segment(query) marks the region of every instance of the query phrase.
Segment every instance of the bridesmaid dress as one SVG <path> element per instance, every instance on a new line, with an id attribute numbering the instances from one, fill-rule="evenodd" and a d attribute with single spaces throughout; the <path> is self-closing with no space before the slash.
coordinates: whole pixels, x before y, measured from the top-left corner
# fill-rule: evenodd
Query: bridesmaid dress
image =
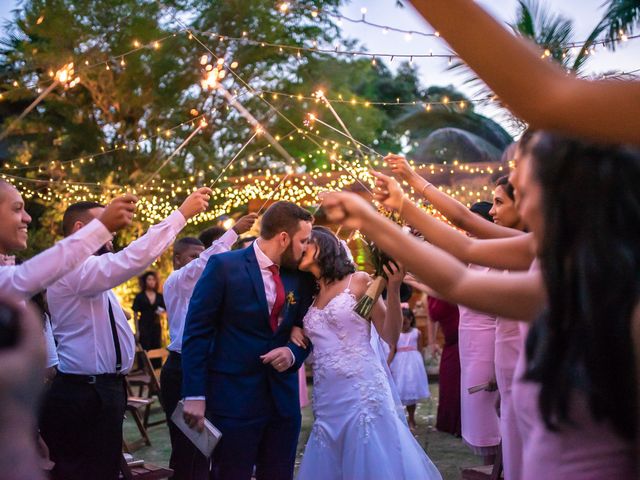
<path id="1" fill-rule="evenodd" d="M 300 407 L 303 408 L 310 404 L 307 385 L 305 365 L 303 364 L 298 371 L 299 389 L 299 395 Z"/>
<path id="2" fill-rule="evenodd" d="M 439 374 L 439 397 L 436 426 L 437 430 L 449 433 L 456 436 L 461 436 L 460 376 L 460 362 L 458 348 L 458 332 L 459 316 L 458 307 L 443 300 L 428 296 L 428 309 L 431 320 L 440 324 L 445 339 L 445 343 L 442 353 Z"/>
<path id="3" fill-rule="evenodd" d="M 523 339 L 518 322 L 498 317 L 496 321 L 495 362 L 496 379 L 500 396 L 500 430 L 502 441 L 502 454 L 505 480 L 520 480 L 522 469 L 522 443 L 515 416 L 514 406 L 511 397 L 516 364 L 523 347 Z"/>
<path id="4" fill-rule="evenodd" d="M 637 459 L 633 443 L 625 440 L 616 434 L 609 422 L 595 420 L 591 414 L 585 396 L 579 391 L 574 391 L 570 399 L 571 425 L 562 424 L 557 432 L 546 428 L 538 408 L 539 387 L 536 383 L 525 381 L 523 377 L 526 365 L 526 356 L 523 350 L 518 360 L 516 371 L 516 379 L 513 385 L 512 400 L 517 407 L 516 417 L 523 444 L 522 480 L 598 480 L 629 479 L 636 478 Z"/>
<path id="5" fill-rule="evenodd" d="M 495 378 L 495 343 L 496 317 L 461 306 L 459 306 L 460 317 L 459 334 L 459 349 L 461 373 L 461 406 L 462 438 L 475 454 L 484 456 L 497 453 L 501 438 L 499 424 L 499 417 L 496 410 L 496 404 L 499 397 L 497 391 L 490 392 L 485 390 L 473 393 L 468 392 L 469 388 L 489 382 Z"/>

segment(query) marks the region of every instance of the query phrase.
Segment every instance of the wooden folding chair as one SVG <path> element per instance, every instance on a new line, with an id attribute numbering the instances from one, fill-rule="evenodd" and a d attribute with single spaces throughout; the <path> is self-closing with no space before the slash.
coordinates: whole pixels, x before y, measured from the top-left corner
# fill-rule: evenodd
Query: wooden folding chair
<path id="1" fill-rule="evenodd" d="M 168 356 L 168 350 L 163 348 L 146 351 L 138 345 L 136 351 L 136 358 L 138 369 L 129 374 L 127 377 L 129 388 L 129 395 L 133 395 L 133 387 L 138 387 L 137 397 L 146 398 L 152 399 L 154 395 L 160 396 L 160 386 L 159 371 L 154 369 L 152 359 L 161 359 L 161 363 L 165 362 Z M 149 422 L 151 408 L 151 404 L 148 404 L 145 409 L 143 421 L 145 427 L 155 426 L 166 422 L 166 418 L 162 415 L 160 420 L 153 422 Z"/>
<path id="2" fill-rule="evenodd" d="M 123 455 L 121 461 L 119 478 L 126 480 L 157 480 L 170 478 L 173 474 L 173 470 L 168 468 L 161 467 L 146 463 L 146 462 L 141 465 L 129 465 Z"/>
<path id="3" fill-rule="evenodd" d="M 144 422 L 140 410 L 142 408 L 148 409 L 155 399 L 144 398 L 129 396 L 127 400 L 126 412 L 132 417 L 137 426 L 141 436 L 141 438 L 131 442 L 127 442 L 125 438 L 123 438 L 123 448 L 125 452 L 130 453 L 140 448 L 144 445 L 150 446 L 151 442 L 147 431 L 147 427 Z"/>
<path id="4" fill-rule="evenodd" d="M 160 382 L 159 377 L 152 365 L 148 352 L 141 348 L 139 344 L 136 347 L 136 361 L 137 369 L 130 372 L 127 376 L 130 386 L 139 388 L 137 396 L 145 398 L 151 397 L 160 393 Z"/>

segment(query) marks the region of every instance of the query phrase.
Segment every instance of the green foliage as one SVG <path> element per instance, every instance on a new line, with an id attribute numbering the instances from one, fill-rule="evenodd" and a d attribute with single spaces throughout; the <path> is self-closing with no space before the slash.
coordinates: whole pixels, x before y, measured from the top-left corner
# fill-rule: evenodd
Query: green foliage
<path id="1" fill-rule="evenodd" d="M 621 37 L 620 32 L 630 35 L 634 34 L 635 29 L 640 21 L 640 0 L 610 0 L 605 4 L 606 10 L 602 19 L 595 30 L 599 33 L 606 32 L 606 38 L 610 41 L 609 46 L 614 50 Z"/>
<path id="2" fill-rule="evenodd" d="M 360 49 L 353 41 L 345 40 L 329 15 L 312 18 L 307 9 L 296 8 L 283 15 L 273 0 L 68 0 L 24 0 L 0 40 L 0 131 L 8 126 L 51 82 L 50 74 L 73 60 L 80 83 L 73 89 L 57 87 L 0 142 L 1 171 L 28 179 L 23 186 L 37 192 L 51 192 L 28 201 L 28 209 L 34 213 L 34 230 L 39 231 L 31 245 L 36 251 L 55 237 L 63 209 L 81 194 L 64 184 L 37 184 L 37 180 L 89 182 L 87 197 L 141 187 L 193 130 L 192 120 L 205 113 L 209 125 L 161 170 L 157 179 L 170 182 L 186 181 L 185 189 L 173 189 L 161 199 L 177 206 L 185 195 L 186 185 L 209 184 L 254 131 L 245 119 L 229 108 L 220 94 L 203 91 L 199 84 L 204 72 L 199 60 L 203 54 L 239 64 L 223 83 L 270 132 L 279 136 L 302 126 L 307 112 L 314 111 L 326 122 L 338 127 L 330 112 L 319 103 L 266 94 L 262 100 L 254 91 L 273 90 L 308 96 L 319 87 L 332 99 L 391 102 L 421 101 L 430 97 L 421 86 L 415 69 L 409 64 L 401 64 L 396 73 L 366 60 L 306 52 L 294 53 L 252 44 L 242 38 L 280 44 L 308 47 L 313 39 L 322 47 L 338 42 Z M 415 109 L 402 106 L 356 106 L 334 102 L 333 106 L 357 139 L 383 153 L 400 150 L 406 142 L 404 118 Z M 282 142 L 303 169 L 323 166 L 329 161 L 330 149 L 324 146 L 325 137 L 346 144 L 346 139 L 316 124 L 313 143 L 300 137 Z M 276 171 L 286 165 L 261 136 L 257 137 L 238 160 L 230 176 L 266 167 Z M 303 7 L 336 12 L 342 0 L 302 0 Z M 138 223 L 128 236 L 142 234 L 147 225 Z M 340 151 L 348 162 L 354 159 L 346 147 Z M 459 112 L 452 111 L 445 120 L 455 122 Z M 144 45 L 163 37 L 157 48 Z M 288 120 L 269 107 L 265 100 L 278 109 Z M 186 34 L 185 25 L 196 35 L 195 39 Z M 89 155 L 107 151 L 89 162 Z M 185 123 L 168 134 L 166 129 Z"/>

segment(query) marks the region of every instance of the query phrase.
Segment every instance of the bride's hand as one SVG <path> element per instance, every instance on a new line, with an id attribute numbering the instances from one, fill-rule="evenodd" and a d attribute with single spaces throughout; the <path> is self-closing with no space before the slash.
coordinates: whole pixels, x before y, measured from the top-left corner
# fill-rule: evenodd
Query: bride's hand
<path id="1" fill-rule="evenodd" d="M 297 326 L 293 326 L 291 332 L 290 337 L 290 341 L 299 347 L 305 349 L 308 347 L 309 342 L 307 338 L 304 333 L 303 329 Z"/>
<path id="2" fill-rule="evenodd" d="M 384 265 L 383 269 L 387 277 L 388 285 L 390 289 L 398 289 L 402 283 L 405 276 L 406 272 L 402 264 L 393 261 Z"/>

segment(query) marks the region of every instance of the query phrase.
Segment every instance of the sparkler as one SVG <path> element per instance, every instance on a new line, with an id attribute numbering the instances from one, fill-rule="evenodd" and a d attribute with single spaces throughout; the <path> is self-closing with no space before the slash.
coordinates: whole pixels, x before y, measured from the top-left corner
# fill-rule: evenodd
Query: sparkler
<path id="1" fill-rule="evenodd" d="M 80 81 L 79 77 L 74 77 L 74 64 L 71 62 L 63 67 L 55 73 L 53 82 L 9 125 L 0 135 L 0 140 L 4 140 L 14 127 L 19 123 L 55 88 L 60 85 L 64 86 L 65 90 L 76 86 Z"/>

